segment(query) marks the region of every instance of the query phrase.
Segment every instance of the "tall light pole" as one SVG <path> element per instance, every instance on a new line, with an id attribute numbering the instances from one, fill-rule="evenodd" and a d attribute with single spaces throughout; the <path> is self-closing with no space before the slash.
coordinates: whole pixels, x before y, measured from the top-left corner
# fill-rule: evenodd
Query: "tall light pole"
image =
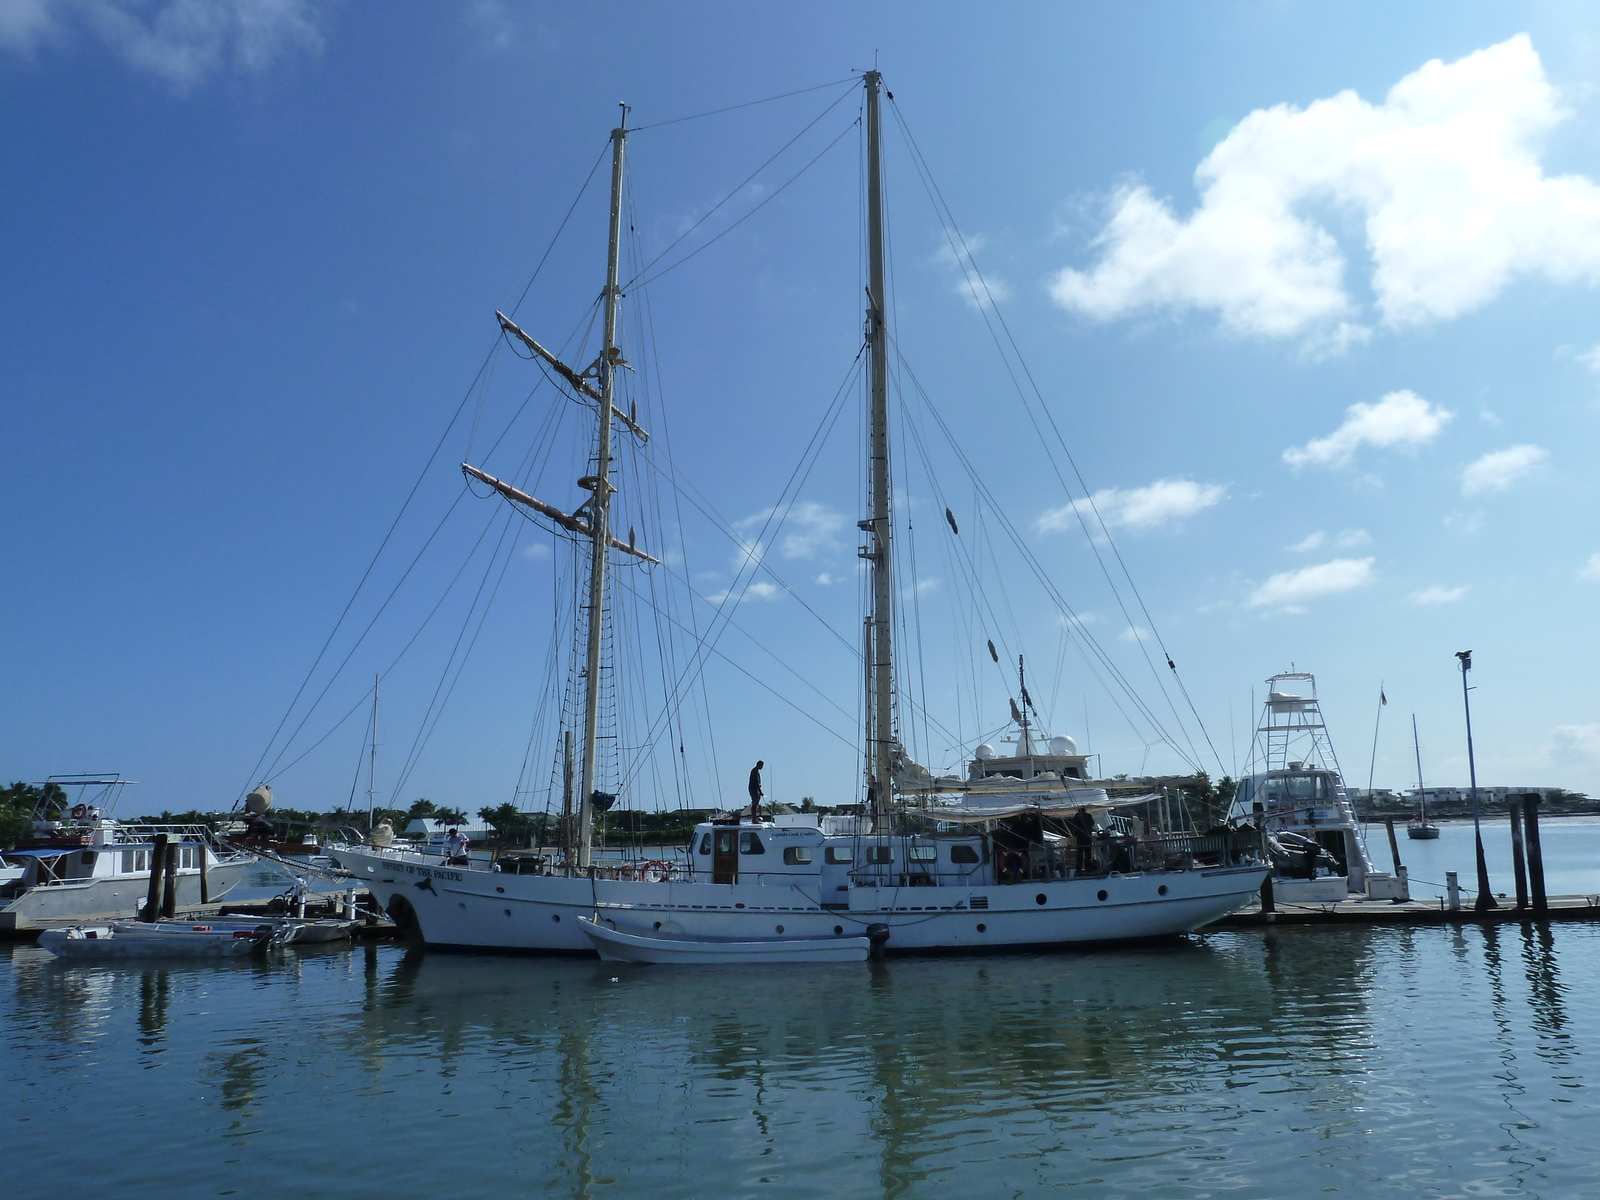
<path id="1" fill-rule="evenodd" d="M 1470 716 L 1470 701 L 1467 677 L 1472 665 L 1471 657 L 1472 651 L 1456 652 L 1461 668 L 1463 684 L 1463 694 L 1469 763 L 1470 795 L 1475 834 L 1475 848 L 1478 892 L 1474 907 L 1478 911 L 1497 909 L 1498 905 L 1490 889 L 1481 832 L 1481 827 Z"/>

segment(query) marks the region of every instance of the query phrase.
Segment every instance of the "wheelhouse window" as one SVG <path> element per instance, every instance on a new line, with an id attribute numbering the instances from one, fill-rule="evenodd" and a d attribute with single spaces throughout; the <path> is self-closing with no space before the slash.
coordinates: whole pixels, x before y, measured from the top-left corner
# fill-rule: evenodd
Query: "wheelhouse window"
<path id="1" fill-rule="evenodd" d="M 893 849 L 888 846 L 868 846 L 867 851 L 867 863 L 872 864 L 890 864 L 893 860 Z"/>
<path id="2" fill-rule="evenodd" d="M 711 835 L 708 833 L 702 835 L 698 851 L 698 854 L 703 856 L 711 854 Z"/>
<path id="3" fill-rule="evenodd" d="M 760 838 L 755 832 L 741 832 L 739 836 L 739 851 L 741 855 L 759 855 L 765 853 L 765 848 Z"/>
<path id="4" fill-rule="evenodd" d="M 719 831 L 716 835 L 716 854 L 732 854 L 735 850 L 735 834 L 731 831 Z"/>
<path id="5" fill-rule="evenodd" d="M 812 848 L 803 846 L 789 846 L 784 848 L 783 855 L 783 862 L 787 865 L 809 865 L 812 861 Z"/>
<path id="6" fill-rule="evenodd" d="M 937 860 L 937 848 L 933 846 L 911 846 L 909 853 L 910 860 L 914 862 L 931 862 Z"/>
<path id="7" fill-rule="evenodd" d="M 832 865 L 849 865 L 853 860 L 853 848 L 846 846 L 828 846 L 825 850 L 825 863 Z"/>
<path id="8" fill-rule="evenodd" d="M 957 864 L 975 864 L 981 861 L 976 847 L 969 845 L 957 844 L 950 847 L 950 862 Z"/>

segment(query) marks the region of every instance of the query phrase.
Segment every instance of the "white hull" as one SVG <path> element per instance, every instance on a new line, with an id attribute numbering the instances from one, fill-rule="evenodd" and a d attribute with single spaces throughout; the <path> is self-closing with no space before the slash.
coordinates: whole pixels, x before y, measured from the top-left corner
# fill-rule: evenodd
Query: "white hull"
<path id="1" fill-rule="evenodd" d="M 776 937 L 758 941 L 722 941 L 696 940 L 680 936 L 664 937 L 657 933 L 598 925 L 588 918 L 579 918 L 579 925 L 603 960 L 661 964 L 729 965 L 863 962 L 868 957 L 871 941 L 866 937 L 835 936 L 830 939 Z"/>
<path id="2" fill-rule="evenodd" d="M 869 924 L 887 925 L 890 952 L 1012 950 L 1163 937 L 1195 930 L 1239 908 L 1256 895 L 1267 870 L 1254 866 L 1079 878 L 976 887 L 849 887 L 847 904 L 823 908 L 814 890 L 803 886 L 672 881 L 659 883 L 513 874 L 438 866 L 431 856 L 363 848 L 336 850 L 335 858 L 358 879 L 409 934 L 435 947 L 511 952 L 596 953 L 578 920 L 598 915 L 619 927 L 704 938 L 759 941 L 776 937 L 819 938 L 865 935 Z"/>
<path id="3" fill-rule="evenodd" d="M 117 924 L 109 927 L 42 930 L 39 936 L 39 945 L 59 957 L 86 960 L 145 958 L 206 958 L 247 956 L 264 947 L 268 934 L 241 936 L 245 931 L 223 930 L 178 926 Z"/>

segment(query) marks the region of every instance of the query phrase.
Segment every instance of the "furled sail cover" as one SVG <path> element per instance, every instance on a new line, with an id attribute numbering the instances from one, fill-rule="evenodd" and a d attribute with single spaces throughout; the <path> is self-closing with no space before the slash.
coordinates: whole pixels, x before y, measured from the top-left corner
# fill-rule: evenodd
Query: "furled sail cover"
<path id="1" fill-rule="evenodd" d="M 951 805 L 932 804 L 925 811 L 925 815 L 936 820 L 965 824 L 997 820 L 1026 813 L 1062 818 L 1084 807 L 1092 812 L 1142 804 L 1158 797 L 1157 792 L 1112 800 L 1103 788 L 1061 787 L 1059 780 L 1030 780 L 1006 780 L 1014 787 L 995 787 L 997 780 L 985 780 L 982 791 L 972 790 Z"/>

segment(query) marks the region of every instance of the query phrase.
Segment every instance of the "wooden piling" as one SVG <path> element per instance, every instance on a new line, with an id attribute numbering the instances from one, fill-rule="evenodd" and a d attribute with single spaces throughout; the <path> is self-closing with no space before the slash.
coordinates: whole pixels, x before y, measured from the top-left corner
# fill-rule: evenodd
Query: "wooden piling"
<path id="1" fill-rule="evenodd" d="M 163 892 L 160 907 L 161 917 L 175 917 L 179 857 L 180 847 L 179 843 L 169 843 L 166 849 L 163 874 Z"/>
<path id="2" fill-rule="evenodd" d="M 1546 917 L 1548 910 L 1539 827 L 1538 812 L 1540 797 L 1535 793 L 1527 793 L 1524 798 L 1524 820 L 1532 912 L 1539 917 Z"/>
<path id="3" fill-rule="evenodd" d="M 1394 873 L 1398 877 L 1402 874 L 1403 868 L 1395 830 L 1393 817 L 1385 817 L 1384 822 L 1393 861 Z"/>
<path id="4" fill-rule="evenodd" d="M 140 914 L 140 921 L 154 921 L 158 915 L 168 839 L 167 834 L 156 834 L 153 840 L 150 856 L 150 874 L 147 898 L 143 909 Z"/>
<path id="5" fill-rule="evenodd" d="M 200 904 L 209 904 L 209 888 L 207 855 L 208 851 L 206 843 L 200 843 L 196 849 L 199 872 L 199 884 Z"/>
<path id="6" fill-rule="evenodd" d="M 1516 892 L 1516 907 L 1518 911 L 1526 911 L 1528 907 L 1528 885 L 1524 843 L 1523 812 L 1523 799 L 1519 794 L 1507 797 L 1512 846 L 1512 853 Z"/>
<path id="7" fill-rule="evenodd" d="M 1276 911 L 1272 879 L 1269 871 L 1262 883 L 1260 893 L 1260 911 L 1264 913 L 1272 913 Z"/>

